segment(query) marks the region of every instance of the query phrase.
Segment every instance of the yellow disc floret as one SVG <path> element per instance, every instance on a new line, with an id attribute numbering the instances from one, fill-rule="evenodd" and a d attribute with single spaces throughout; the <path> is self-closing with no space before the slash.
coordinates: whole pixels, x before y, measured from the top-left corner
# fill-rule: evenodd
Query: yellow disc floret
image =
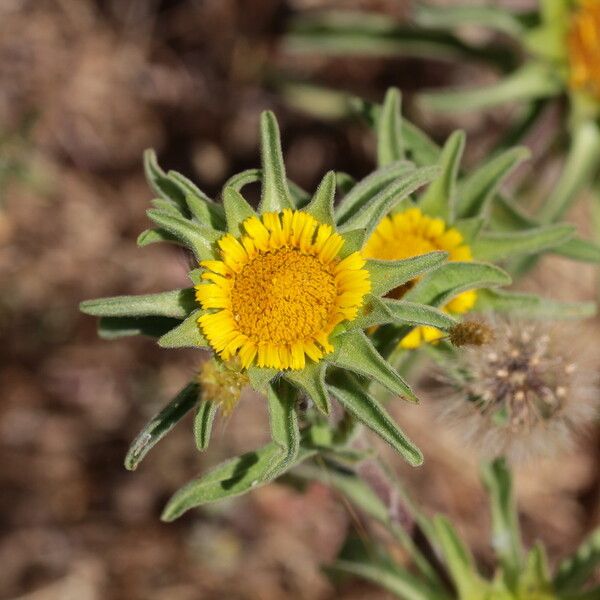
<path id="1" fill-rule="evenodd" d="M 413 207 L 403 211 L 390 215 L 382 220 L 368 241 L 363 252 L 365 257 L 387 260 L 395 260 L 408 258 L 438 250 L 448 251 L 450 261 L 472 261 L 471 247 L 464 243 L 463 236 L 457 229 L 447 226 L 443 219 L 424 215 L 419 208 Z M 433 341 L 445 335 L 435 327 L 421 326 L 415 328 L 402 340 L 401 345 L 406 348 L 417 348 L 423 341 Z M 476 291 L 471 290 L 459 294 L 442 308 L 449 313 L 462 314 L 472 309 L 477 299 Z M 405 285 L 389 294 L 397 298 L 401 297 L 411 286 Z"/>
<path id="2" fill-rule="evenodd" d="M 243 222 L 244 233 L 239 239 L 228 233 L 218 241 L 222 260 L 203 261 L 201 265 L 206 270 L 202 277 L 206 282 L 196 286 L 196 298 L 207 312 L 198 319 L 201 330 L 220 357 L 226 360 L 238 355 L 244 368 L 254 365 L 279 369 L 303 369 L 307 358 L 317 361 L 334 349 L 328 338 L 337 324 L 354 319 L 363 302 L 364 295 L 370 291 L 370 282 L 364 259 L 357 251 L 342 259 L 338 256 L 344 244 L 343 238 L 329 225 L 320 223 L 308 213 L 286 209 L 281 213 L 264 213 L 261 218 L 252 217 Z"/>
<path id="3" fill-rule="evenodd" d="M 580 0 L 579 7 L 572 16 L 567 41 L 570 70 L 569 71 L 570 84 L 573 89 L 586 92 L 600 101 L 600 2 L 596 0 Z"/>

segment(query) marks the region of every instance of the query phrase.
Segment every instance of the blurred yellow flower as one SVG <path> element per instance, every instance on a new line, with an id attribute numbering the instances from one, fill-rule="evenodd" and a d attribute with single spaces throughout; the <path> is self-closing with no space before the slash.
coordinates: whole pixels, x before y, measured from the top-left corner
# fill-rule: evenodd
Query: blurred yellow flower
<path id="1" fill-rule="evenodd" d="M 567 41 L 570 70 L 570 84 L 573 89 L 586 92 L 600 101 L 600 2 L 596 0 L 580 0 L 578 9 L 574 13 L 572 17 Z"/>

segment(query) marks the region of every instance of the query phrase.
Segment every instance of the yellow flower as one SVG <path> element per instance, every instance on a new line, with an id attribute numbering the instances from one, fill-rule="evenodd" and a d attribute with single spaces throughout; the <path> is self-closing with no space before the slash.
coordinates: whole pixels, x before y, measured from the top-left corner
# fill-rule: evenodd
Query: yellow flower
<path id="1" fill-rule="evenodd" d="M 573 89 L 586 92 L 600 100 L 600 2 L 596 0 L 580 0 L 579 7 L 572 16 L 567 40 L 570 69 L 570 84 Z"/>
<path id="2" fill-rule="evenodd" d="M 428 217 L 416 206 L 403 211 L 387 216 L 379 224 L 365 246 L 363 253 L 365 257 L 387 260 L 405 259 L 438 250 L 446 251 L 450 261 L 472 261 L 471 247 L 463 243 L 463 236 L 457 229 L 447 226 L 443 219 Z M 445 335 L 436 328 L 428 326 L 415 327 L 401 342 L 403 348 L 415 348 L 426 342 L 437 340 Z M 463 314 L 472 309 L 477 299 L 477 294 L 474 289 L 459 294 L 442 308 L 448 313 Z M 416 282 L 409 284 L 390 292 L 391 296 L 399 298 Z"/>
<path id="3" fill-rule="evenodd" d="M 211 311 L 199 317 L 198 322 L 202 332 L 213 348 L 224 361 L 238 356 L 244 369 L 252 365 L 279 369 L 304 369 L 307 357 L 316 362 L 333 350 L 328 338 L 337 324 L 355 319 L 365 295 L 371 290 L 369 275 L 364 267 L 365 261 L 357 251 L 342 259 L 337 257 L 344 243 L 343 238 L 329 225 L 321 223 L 306 212 L 285 209 L 282 213 L 268 212 L 246 219 L 242 225 L 244 232 L 239 239 L 228 233 L 218 241 L 221 260 L 207 260 L 200 263 L 205 270 L 201 278 L 207 281 L 196 286 L 196 297 L 203 309 Z"/>

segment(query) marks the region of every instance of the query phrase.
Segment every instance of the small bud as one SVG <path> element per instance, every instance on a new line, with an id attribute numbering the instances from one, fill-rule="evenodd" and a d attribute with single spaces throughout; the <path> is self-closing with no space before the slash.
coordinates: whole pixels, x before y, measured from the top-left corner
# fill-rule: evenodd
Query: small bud
<path id="1" fill-rule="evenodd" d="M 225 416 L 229 416 L 237 404 L 240 398 L 242 390 L 249 382 L 248 377 L 245 372 L 242 372 L 241 367 L 238 362 L 232 361 L 226 362 L 216 359 L 211 359 L 203 363 L 197 376 L 197 380 L 202 389 L 202 397 L 207 400 L 213 402 L 218 403 L 222 409 Z"/>
<path id="2" fill-rule="evenodd" d="M 459 347 L 467 345 L 480 346 L 487 344 L 492 341 L 494 337 L 494 333 L 491 327 L 480 321 L 465 321 L 452 328 L 449 335 L 450 341 L 454 346 Z"/>

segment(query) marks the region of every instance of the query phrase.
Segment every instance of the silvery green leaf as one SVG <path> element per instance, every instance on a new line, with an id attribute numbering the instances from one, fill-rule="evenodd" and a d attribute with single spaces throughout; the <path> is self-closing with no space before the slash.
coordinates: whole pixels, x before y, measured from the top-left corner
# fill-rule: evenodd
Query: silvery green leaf
<path id="1" fill-rule="evenodd" d="M 318 363 L 311 362 L 306 364 L 305 368 L 301 370 L 291 370 L 285 373 L 285 379 L 300 389 L 315 405 L 323 414 L 328 415 L 331 408 L 329 395 L 325 386 L 325 381 L 326 363 L 322 361 Z"/>
<path id="2" fill-rule="evenodd" d="M 401 96 L 399 90 L 395 88 L 389 88 L 386 94 L 381 110 L 377 124 L 377 163 L 380 168 L 401 160 L 405 158 L 402 145 L 401 128 Z"/>
<path id="3" fill-rule="evenodd" d="M 275 369 L 252 366 L 247 369 L 247 374 L 252 388 L 257 391 L 266 394 L 268 384 L 280 373 Z"/>
<path id="4" fill-rule="evenodd" d="M 222 235 L 222 233 L 199 223 L 195 223 L 185 218 L 172 215 L 156 209 L 147 211 L 148 217 L 162 228 L 175 236 L 191 249 L 195 256 L 198 260 L 215 259 L 215 254 L 213 245 Z"/>
<path id="5" fill-rule="evenodd" d="M 225 187 L 223 193 L 222 199 L 225 212 L 228 232 L 235 236 L 239 236 L 241 232 L 240 228 L 243 221 L 256 215 L 255 211 L 240 193 L 232 187 Z"/>
<path id="6" fill-rule="evenodd" d="M 262 181 L 262 171 L 259 169 L 253 168 L 255 169 L 248 169 L 240 173 L 234 175 L 227 180 L 222 189 L 222 195 L 227 188 L 231 188 L 239 192 L 247 185 Z"/>
<path id="7" fill-rule="evenodd" d="M 336 208 L 336 220 L 339 225 L 344 225 L 346 221 L 358 213 L 371 199 L 385 188 L 391 183 L 408 172 L 414 170 L 414 165 L 407 161 L 400 161 L 386 166 L 375 171 L 356 184 L 352 189 L 342 200 Z"/>
<path id="8" fill-rule="evenodd" d="M 84 301 L 80 305 L 80 310 L 89 315 L 103 317 L 118 317 L 127 316 L 131 317 L 152 316 L 163 316 L 183 319 L 196 307 L 193 287 L 154 294 L 110 297 Z"/>
<path id="9" fill-rule="evenodd" d="M 414 16 L 416 23 L 425 27 L 443 28 L 463 27 L 469 25 L 478 25 L 513 36 L 519 41 L 526 31 L 524 24 L 518 15 L 500 6 L 487 5 L 441 6 L 433 6 L 420 1 L 416 6 Z"/>
<path id="10" fill-rule="evenodd" d="M 569 240 L 565 243 L 553 248 L 552 252 L 570 259 L 584 262 L 595 263 L 600 263 L 600 247 L 597 243 L 579 238 L 574 238 Z"/>
<path id="11" fill-rule="evenodd" d="M 405 143 L 405 149 L 410 159 L 418 166 L 424 166 L 437 164 L 440 158 L 441 150 L 425 133 L 413 124 L 404 119 L 402 123 L 402 137 Z"/>
<path id="12" fill-rule="evenodd" d="M 482 469 L 482 479 L 490 499 L 492 526 L 492 546 L 503 567 L 504 575 L 514 586 L 522 566 L 523 556 L 523 549 L 516 506 L 512 491 L 512 480 L 510 471 L 504 459 L 500 458 L 484 465 Z"/>
<path id="13" fill-rule="evenodd" d="M 336 186 L 341 194 L 344 196 L 346 195 L 356 186 L 357 182 L 350 174 L 343 172 L 339 171 L 335 173 L 336 177 Z"/>
<path id="14" fill-rule="evenodd" d="M 370 259 L 366 261 L 365 267 L 369 273 L 371 282 L 371 293 L 376 296 L 381 296 L 420 275 L 428 271 L 445 263 L 447 256 L 446 252 L 436 251 L 410 258 L 398 260 L 382 260 Z"/>
<path id="15" fill-rule="evenodd" d="M 448 139 L 442 150 L 439 163 L 442 170 L 439 177 L 432 182 L 421 196 L 418 204 L 425 214 L 435 217 L 439 217 L 448 223 L 454 222 L 454 210 L 456 190 L 456 183 L 465 144 L 465 132 L 456 130 Z"/>
<path id="16" fill-rule="evenodd" d="M 151 149 L 144 151 L 144 168 L 147 180 L 151 188 L 163 199 L 173 203 L 178 209 L 180 213 L 187 214 L 187 207 L 185 201 L 185 195 L 177 184 L 167 177 L 166 173 L 162 170 L 158 164 L 155 151 Z"/>
<path id="17" fill-rule="evenodd" d="M 261 214 L 268 211 L 279 212 L 285 208 L 294 208 L 289 191 L 281 147 L 279 128 L 275 115 L 270 111 L 264 111 L 261 116 L 261 151 L 262 173 L 262 192 L 259 210 Z"/>
<path id="18" fill-rule="evenodd" d="M 594 572 L 600 563 L 600 528 L 596 528 L 579 547 L 575 553 L 561 562 L 559 566 L 553 581 L 556 591 L 562 594 L 566 592 L 574 591 L 581 587 Z"/>
<path id="19" fill-rule="evenodd" d="M 489 290 L 479 289 L 476 308 L 483 311 L 488 310 L 503 313 L 508 313 L 527 318 L 560 319 L 579 319 L 594 316 L 597 310 L 596 304 L 589 302 L 565 302 L 541 297 L 531 294 L 501 290 Z"/>
<path id="20" fill-rule="evenodd" d="M 459 187 L 457 206 L 457 215 L 461 218 L 475 217 L 480 215 L 487 216 L 488 208 L 490 201 L 502 183 L 516 167 L 530 156 L 530 151 L 524 147 L 511 148 L 487 161 L 462 181 Z"/>
<path id="21" fill-rule="evenodd" d="M 151 205 L 155 208 L 171 214 L 176 216 L 180 216 L 182 214 L 177 206 L 173 202 L 160 198 L 151 200 Z"/>
<path id="22" fill-rule="evenodd" d="M 142 429 L 129 448 L 125 461 L 125 467 L 129 470 L 135 470 L 141 461 L 152 448 L 197 404 L 200 390 L 196 383 L 190 383 L 164 408 Z"/>
<path id="23" fill-rule="evenodd" d="M 448 88 L 438 92 L 429 92 L 420 96 L 423 108 L 439 111 L 458 112 L 487 109 L 509 102 L 534 100 L 559 95 L 563 89 L 563 84 L 559 75 L 552 68 L 536 63 L 529 63 L 496 83 L 474 88 L 453 90 Z"/>
<path id="24" fill-rule="evenodd" d="M 175 318 L 150 316 L 148 317 L 101 317 L 98 322 L 98 334 L 100 338 L 109 340 L 132 336 L 142 335 L 155 338 L 160 337 L 165 333 L 178 325 L 181 321 Z"/>
<path id="25" fill-rule="evenodd" d="M 374 196 L 366 203 L 362 205 L 361 209 L 345 221 L 340 230 L 345 231 L 365 227 L 365 241 L 383 217 L 402 202 L 408 200 L 410 195 L 436 178 L 439 173 L 438 167 L 422 167 L 411 171 L 399 177 Z"/>
<path id="26" fill-rule="evenodd" d="M 353 330 L 337 335 L 332 343 L 337 348 L 328 360 L 339 367 L 350 370 L 373 379 L 377 381 L 394 393 L 409 401 L 418 402 L 418 398 L 408 384 L 399 374 L 377 351 L 367 336 L 361 330 Z"/>
<path id="27" fill-rule="evenodd" d="M 562 224 L 557 224 L 516 232 L 483 232 L 472 242 L 471 247 L 474 255 L 481 260 L 495 262 L 521 255 L 536 254 L 560 245 L 572 237 L 575 229 L 572 225 Z"/>
<path id="28" fill-rule="evenodd" d="M 335 226 L 335 222 L 333 208 L 334 199 L 336 188 L 336 179 L 334 171 L 329 171 L 323 178 L 309 204 L 303 210 L 310 214 L 320 222 Z"/>
<path id="29" fill-rule="evenodd" d="M 182 242 L 175 236 L 161 228 L 155 228 L 143 231 L 137 238 L 137 245 L 140 247 L 144 247 L 154 243 L 165 242 L 183 246 Z"/>
<path id="30" fill-rule="evenodd" d="M 158 341 L 159 346 L 165 348 L 179 348 L 183 347 L 204 348 L 210 347 L 208 342 L 201 332 L 197 320 L 201 313 L 201 309 L 196 309 L 187 316 L 179 325 L 163 335 Z"/>
<path id="31" fill-rule="evenodd" d="M 349 255 L 362 249 L 364 245 L 364 229 L 357 229 L 345 232 L 342 235 L 344 240 L 344 244 L 338 255 L 340 259 L 346 258 Z"/>
<path id="32" fill-rule="evenodd" d="M 446 263 L 422 277 L 413 288 L 407 291 L 403 298 L 410 301 L 437 306 L 441 306 L 448 302 L 451 298 L 467 290 L 506 285 L 511 284 L 511 278 L 506 272 L 490 264 L 474 262 L 460 262 L 456 261 Z"/>
<path id="33" fill-rule="evenodd" d="M 433 307 L 423 304 L 385 298 L 380 298 L 370 295 L 365 300 L 365 305 L 362 313 L 353 322 L 353 326 L 363 329 L 374 326 L 387 324 L 404 325 L 418 325 L 431 326 L 446 331 L 455 326 L 457 322 L 453 317 Z"/>
<path id="34" fill-rule="evenodd" d="M 271 480 L 287 470 L 296 459 L 300 449 L 300 434 L 296 407 L 297 397 L 294 388 L 285 381 L 281 380 L 278 382 L 270 385 L 267 391 L 267 400 L 272 441 L 276 443 L 280 451 L 264 475 L 267 480 Z"/>
<path id="35" fill-rule="evenodd" d="M 485 223 L 485 219 L 482 217 L 472 217 L 474 218 L 462 219 L 454 222 L 452 226 L 460 232 L 463 237 L 464 243 L 471 246 L 477 238 Z"/>
<path id="36" fill-rule="evenodd" d="M 199 451 L 203 451 L 207 449 L 209 444 L 212 431 L 212 427 L 215 416 L 218 410 L 218 403 L 210 400 L 201 400 L 197 406 L 194 418 L 194 435 L 196 446 Z"/>
<path id="37" fill-rule="evenodd" d="M 339 401 L 347 411 L 372 430 L 395 449 L 412 466 L 422 465 L 423 457 L 420 451 L 406 436 L 398 427 L 386 410 L 371 396 L 365 391 L 363 386 L 357 382 L 353 376 L 342 372 L 329 385 L 330 391 Z"/>
<path id="38" fill-rule="evenodd" d="M 573 135 L 566 162 L 562 170 L 558 181 L 550 194 L 545 200 L 539 211 L 538 216 L 543 223 L 553 222 L 561 218 L 572 204 L 578 194 L 591 180 L 597 173 L 600 162 L 600 128 L 595 121 L 588 120 L 578 126 Z"/>
<path id="39" fill-rule="evenodd" d="M 280 453 L 280 448 L 276 443 L 272 442 L 262 448 L 231 459 L 218 466 L 204 476 L 190 482 L 175 493 L 166 506 L 161 517 L 162 521 L 173 521 L 190 509 L 211 502 L 240 495 L 267 483 L 268 479 L 266 476 Z M 289 468 L 311 457 L 316 451 L 301 447 L 299 452 L 295 459 L 294 464 L 290 464 Z"/>

